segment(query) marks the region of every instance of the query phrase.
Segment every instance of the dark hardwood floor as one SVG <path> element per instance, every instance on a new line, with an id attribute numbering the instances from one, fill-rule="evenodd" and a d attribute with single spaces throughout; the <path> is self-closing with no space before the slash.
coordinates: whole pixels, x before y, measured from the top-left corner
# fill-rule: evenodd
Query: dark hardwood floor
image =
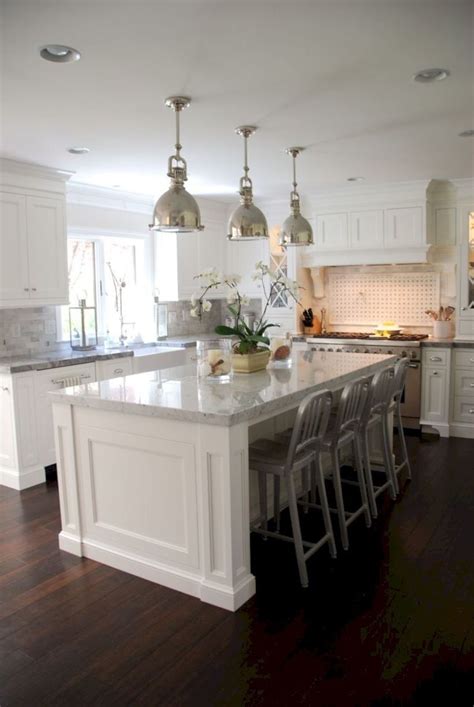
<path id="1" fill-rule="evenodd" d="M 310 589 L 300 590 L 292 548 L 288 544 L 252 538 L 252 559 L 257 580 L 257 596 L 234 614 L 93 562 L 60 552 L 57 547 L 59 524 L 57 488 L 53 482 L 21 493 L 0 489 L 0 707 L 92 705 L 308 705 L 350 707 L 358 705 L 441 705 L 473 707 L 474 696 L 474 441 L 451 439 L 428 443 L 411 436 L 408 440 L 415 476 L 395 505 L 385 498 L 378 520 L 369 531 L 359 522 L 352 527 L 350 550 L 332 562 L 323 550 L 310 561 Z"/>

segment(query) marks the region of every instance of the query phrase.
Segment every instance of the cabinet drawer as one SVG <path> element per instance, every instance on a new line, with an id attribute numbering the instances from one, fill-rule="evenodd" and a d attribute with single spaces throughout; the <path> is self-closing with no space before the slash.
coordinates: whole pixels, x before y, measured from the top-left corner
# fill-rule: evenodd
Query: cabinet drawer
<path id="1" fill-rule="evenodd" d="M 449 351 L 445 349 L 431 348 L 422 351 L 422 360 L 424 366 L 433 366 L 435 367 L 446 366 L 448 359 L 449 355 Z"/>
<path id="2" fill-rule="evenodd" d="M 468 397 L 462 396 L 456 396 L 454 399 L 453 416 L 455 421 L 460 422 L 469 423 L 474 426 L 474 399 Z"/>
<path id="3" fill-rule="evenodd" d="M 463 396 L 471 399 L 474 404 L 474 367 L 472 371 L 460 369 L 455 369 L 455 383 L 454 392 L 455 396 Z"/>
<path id="4" fill-rule="evenodd" d="M 87 364 L 70 365 L 37 372 L 35 378 L 35 391 L 40 394 L 49 391 L 57 390 L 63 387 L 62 381 L 66 378 L 79 376 L 84 384 L 95 382 L 95 363 L 89 363 Z"/>
<path id="5" fill-rule="evenodd" d="M 470 368 L 474 369 L 474 347 L 473 349 L 455 350 L 455 364 L 456 368 L 461 367 L 466 368 Z"/>
<path id="6" fill-rule="evenodd" d="M 133 373 L 132 362 L 132 356 L 128 356 L 109 360 L 99 361 L 96 362 L 96 366 L 97 380 L 101 381 L 123 376 L 130 375 Z"/>

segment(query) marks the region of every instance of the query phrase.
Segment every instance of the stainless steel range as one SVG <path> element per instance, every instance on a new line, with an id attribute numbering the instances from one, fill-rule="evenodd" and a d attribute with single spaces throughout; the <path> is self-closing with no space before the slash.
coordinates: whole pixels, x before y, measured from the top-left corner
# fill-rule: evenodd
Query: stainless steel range
<path id="1" fill-rule="evenodd" d="M 366 333 L 330 332 L 324 334 L 308 337 L 307 342 L 310 348 L 315 351 L 336 351 L 375 354 L 388 354 L 410 359 L 404 395 L 401 408 L 404 426 L 415 429 L 419 429 L 419 425 L 421 406 L 421 358 L 420 341 L 428 337 L 424 335 L 398 334 L 388 338 L 373 335 Z"/>

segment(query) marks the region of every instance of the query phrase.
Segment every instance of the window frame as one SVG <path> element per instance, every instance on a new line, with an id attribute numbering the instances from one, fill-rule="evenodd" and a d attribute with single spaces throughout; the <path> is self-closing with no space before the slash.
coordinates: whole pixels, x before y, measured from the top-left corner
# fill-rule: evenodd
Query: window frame
<path id="1" fill-rule="evenodd" d="M 149 277 L 146 268 L 146 242 L 144 236 L 131 233 L 119 233 L 115 232 L 101 233 L 87 229 L 87 232 L 72 230 L 67 233 L 67 239 L 88 241 L 94 243 L 95 296 L 97 312 L 97 326 L 99 338 L 104 338 L 107 330 L 106 315 L 106 307 L 104 287 L 106 266 L 105 257 L 105 244 L 108 239 L 116 241 L 123 240 L 135 246 L 135 262 L 137 282 L 140 278 L 140 272 L 143 272 L 143 297 L 147 294 Z M 70 339 L 63 330 L 61 315 L 61 307 L 66 305 L 56 306 L 56 343 L 68 343 Z M 70 301 L 67 307 L 71 306 Z"/>

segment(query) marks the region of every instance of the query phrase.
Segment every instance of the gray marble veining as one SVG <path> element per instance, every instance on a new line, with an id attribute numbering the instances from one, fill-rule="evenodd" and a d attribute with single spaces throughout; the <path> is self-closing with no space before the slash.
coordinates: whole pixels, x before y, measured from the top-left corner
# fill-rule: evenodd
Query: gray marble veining
<path id="1" fill-rule="evenodd" d="M 371 374 L 395 361 L 395 357 L 386 355 L 306 351 L 297 353 L 290 369 L 272 368 L 253 374 L 237 374 L 227 383 L 210 382 L 205 379 L 197 379 L 195 366 L 185 366 L 68 388 L 50 394 L 55 403 L 69 404 L 112 411 L 224 426 L 229 426 L 245 421 L 255 420 L 263 415 L 270 415 L 297 405 L 309 393 L 324 389 L 339 389 L 350 380 Z"/>

